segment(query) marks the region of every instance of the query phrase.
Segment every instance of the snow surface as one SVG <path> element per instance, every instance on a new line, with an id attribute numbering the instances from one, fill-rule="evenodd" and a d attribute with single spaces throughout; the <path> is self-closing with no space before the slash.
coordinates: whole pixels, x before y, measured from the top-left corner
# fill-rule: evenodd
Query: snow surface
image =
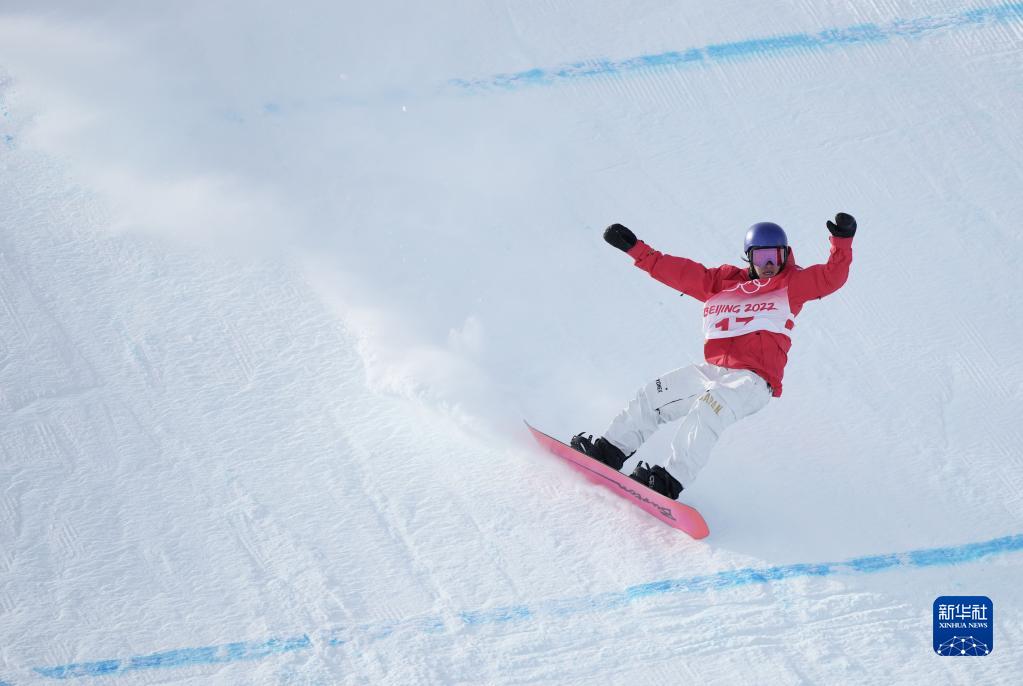
<path id="1" fill-rule="evenodd" d="M 0 683 L 194 684 L 767 683 L 1019 684 L 1023 679 L 1023 313 L 1014 286 L 1023 249 L 1023 5 L 910 0 L 761 3 L 523 1 L 138 3 L 4 0 L 0 19 Z M 641 383 L 701 357 L 700 304 L 653 282 L 600 239 L 604 225 L 620 220 L 657 248 L 714 265 L 737 262 L 745 226 L 763 219 L 784 224 L 803 265 L 827 256 L 825 221 L 839 211 L 855 213 L 861 225 L 849 284 L 799 316 L 784 397 L 724 435 L 707 470 L 684 494 L 708 518 L 712 536 L 697 543 L 584 480 L 531 445 L 520 418 L 563 437 L 583 429 L 598 433 Z M 932 651 L 932 604 L 939 595 L 988 595 L 994 602 L 994 652 L 983 658 L 942 658 Z M 636 458 L 658 461 L 668 434 L 651 441 Z"/>

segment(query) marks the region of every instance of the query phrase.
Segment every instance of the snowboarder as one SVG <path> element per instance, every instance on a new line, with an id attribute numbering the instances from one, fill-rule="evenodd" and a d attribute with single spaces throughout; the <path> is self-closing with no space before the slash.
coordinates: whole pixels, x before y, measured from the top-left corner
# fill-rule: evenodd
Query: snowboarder
<path id="1" fill-rule="evenodd" d="M 749 227 L 745 238 L 743 259 L 749 267 L 723 266 L 711 269 L 689 259 L 662 254 L 636 238 L 632 231 L 616 222 L 605 229 L 604 240 L 632 257 L 636 265 L 655 279 L 705 303 L 703 317 L 705 362 L 677 369 L 645 385 L 596 441 L 582 432 L 571 439 L 571 447 L 620 471 L 624 463 L 662 424 L 682 419 L 671 445 L 671 453 L 663 466 L 639 462 L 630 477 L 675 500 L 686 485 L 690 485 L 706 462 L 721 432 L 736 421 L 763 409 L 771 397 L 779 397 L 795 319 L 805 302 L 832 294 L 846 282 L 852 257 L 852 239 L 856 231 L 856 221 L 850 214 L 840 213 L 825 223 L 832 236 L 829 260 L 805 269 L 797 266 L 783 228 L 772 222 L 761 222 Z"/>

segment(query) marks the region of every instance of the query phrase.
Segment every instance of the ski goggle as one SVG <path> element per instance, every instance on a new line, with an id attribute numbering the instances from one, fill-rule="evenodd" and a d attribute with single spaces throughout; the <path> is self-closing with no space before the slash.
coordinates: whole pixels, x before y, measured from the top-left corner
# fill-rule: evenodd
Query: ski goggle
<path id="1" fill-rule="evenodd" d="M 757 267 L 763 267 L 770 263 L 774 264 L 780 268 L 784 265 L 784 261 L 786 256 L 786 249 L 782 247 L 764 247 L 756 248 L 750 248 L 750 262 Z"/>

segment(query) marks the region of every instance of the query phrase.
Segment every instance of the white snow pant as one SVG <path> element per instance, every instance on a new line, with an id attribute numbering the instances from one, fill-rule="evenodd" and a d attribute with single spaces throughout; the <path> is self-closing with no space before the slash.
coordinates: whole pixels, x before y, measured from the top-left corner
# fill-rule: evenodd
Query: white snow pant
<path id="1" fill-rule="evenodd" d="M 632 454 L 663 424 L 683 418 L 671 445 L 671 455 L 662 466 L 687 488 L 707 462 L 712 449 L 724 429 L 740 419 L 753 414 L 764 408 L 772 395 L 770 387 L 761 377 L 750 371 L 724 368 L 704 362 L 675 370 L 653 381 L 639 390 L 638 394 L 612 422 L 603 436 L 627 455 Z"/>

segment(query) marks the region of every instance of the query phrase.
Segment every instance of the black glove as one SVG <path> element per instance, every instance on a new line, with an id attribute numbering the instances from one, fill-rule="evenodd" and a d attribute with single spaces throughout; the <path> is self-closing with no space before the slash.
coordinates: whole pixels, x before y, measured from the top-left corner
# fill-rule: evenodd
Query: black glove
<path id="1" fill-rule="evenodd" d="M 604 233 L 604 240 L 613 246 L 623 251 L 627 252 L 636 245 L 637 239 L 633 232 L 621 224 L 616 223 L 607 227 Z"/>
<path id="2" fill-rule="evenodd" d="M 834 222 L 827 220 L 827 227 L 833 236 L 843 238 L 850 238 L 854 236 L 857 226 L 856 220 L 853 216 L 846 213 L 837 213 Z"/>

